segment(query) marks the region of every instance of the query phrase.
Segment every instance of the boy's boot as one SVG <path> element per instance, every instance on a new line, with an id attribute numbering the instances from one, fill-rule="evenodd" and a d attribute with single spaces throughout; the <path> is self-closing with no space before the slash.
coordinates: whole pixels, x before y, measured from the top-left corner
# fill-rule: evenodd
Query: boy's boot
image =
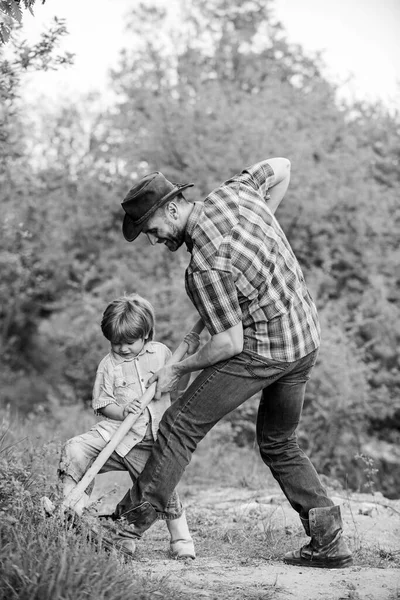
<path id="1" fill-rule="evenodd" d="M 171 537 L 170 546 L 170 552 L 173 558 L 184 559 L 188 558 L 195 559 L 196 555 L 193 540 L 190 534 L 186 518 L 185 511 L 178 519 L 168 519 L 166 522 Z"/>
<path id="2" fill-rule="evenodd" d="M 309 511 L 309 518 L 308 523 L 302 520 L 307 534 L 311 536 L 310 542 L 298 550 L 287 553 L 284 558 L 285 562 L 292 565 L 305 566 L 324 568 L 338 568 L 350 566 L 353 562 L 352 555 L 347 545 L 342 536 L 343 526 L 339 506 L 333 506 L 329 507 L 314 508 Z"/>

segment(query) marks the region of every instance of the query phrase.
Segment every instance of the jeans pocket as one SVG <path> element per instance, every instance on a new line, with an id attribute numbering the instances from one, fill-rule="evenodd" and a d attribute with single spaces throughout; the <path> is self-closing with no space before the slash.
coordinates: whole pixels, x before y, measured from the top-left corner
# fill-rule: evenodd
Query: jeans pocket
<path id="1" fill-rule="evenodd" d="M 300 359 L 293 364 L 293 367 L 287 375 L 282 383 L 293 384 L 302 383 L 306 383 L 310 379 L 311 373 L 315 364 L 318 353 L 318 349 L 311 352 L 311 353 Z"/>
<path id="2" fill-rule="evenodd" d="M 283 375 L 290 366 L 290 363 L 286 362 L 276 361 L 272 359 L 269 359 L 255 355 L 251 355 L 249 360 L 245 366 L 249 374 L 256 379 L 271 379 L 278 378 Z"/>

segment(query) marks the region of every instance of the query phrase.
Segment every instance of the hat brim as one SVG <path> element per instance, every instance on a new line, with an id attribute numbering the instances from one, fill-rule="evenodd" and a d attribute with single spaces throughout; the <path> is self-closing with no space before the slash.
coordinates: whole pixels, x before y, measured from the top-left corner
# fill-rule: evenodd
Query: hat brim
<path id="1" fill-rule="evenodd" d="M 135 221 L 127 214 L 125 214 L 122 227 L 123 236 L 128 242 L 132 242 L 138 237 L 147 221 L 154 213 L 158 208 L 182 192 L 186 188 L 194 186 L 193 182 L 188 184 L 183 184 L 179 185 L 161 199 L 146 213 L 145 218 Z"/>

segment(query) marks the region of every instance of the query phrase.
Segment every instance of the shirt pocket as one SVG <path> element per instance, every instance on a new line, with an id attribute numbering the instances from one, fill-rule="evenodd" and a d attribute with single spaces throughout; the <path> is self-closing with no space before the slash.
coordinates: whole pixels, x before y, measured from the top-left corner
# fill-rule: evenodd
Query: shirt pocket
<path id="1" fill-rule="evenodd" d="M 140 397 L 140 387 L 137 379 L 131 376 L 123 376 L 119 377 L 116 377 L 114 381 L 114 396 L 117 402 L 124 404 L 131 402 L 136 399 Z"/>

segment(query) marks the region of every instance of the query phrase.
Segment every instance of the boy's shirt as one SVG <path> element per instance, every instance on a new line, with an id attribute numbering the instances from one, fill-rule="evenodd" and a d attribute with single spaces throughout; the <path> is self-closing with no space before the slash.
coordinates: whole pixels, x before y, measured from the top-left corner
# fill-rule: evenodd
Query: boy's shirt
<path id="1" fill-rule="evenodd" d="M 146 390 L 146 383 L 156 371 L 162 368 L 171 356 L 171 352 L 165 345 L 158 342 L 151 341 L 146 344 L 138 356 L 128 359 L 111 352 L 105 356 L 98 366 L 93 390 L 92 405 L 95 413 L 99 415 L 99 409 L 114 403 L 123 406 L 142 396 Z M 154 439 L 156 439 L 160 420 L 164 412 L 170 405 L 170 395 L 167 393 L 162 395 L 160 400 L 154 400 L 150 402 L 147 408 L 139 417 L 131 429 L 115 450 L 122 458 L 137 444 L 143 439 L 148 425 L 151 424 L 151 428 Z M 122 422 L 106 418 L 93 426 L 92 430 L 97 430 L 107 443 Z"/>

